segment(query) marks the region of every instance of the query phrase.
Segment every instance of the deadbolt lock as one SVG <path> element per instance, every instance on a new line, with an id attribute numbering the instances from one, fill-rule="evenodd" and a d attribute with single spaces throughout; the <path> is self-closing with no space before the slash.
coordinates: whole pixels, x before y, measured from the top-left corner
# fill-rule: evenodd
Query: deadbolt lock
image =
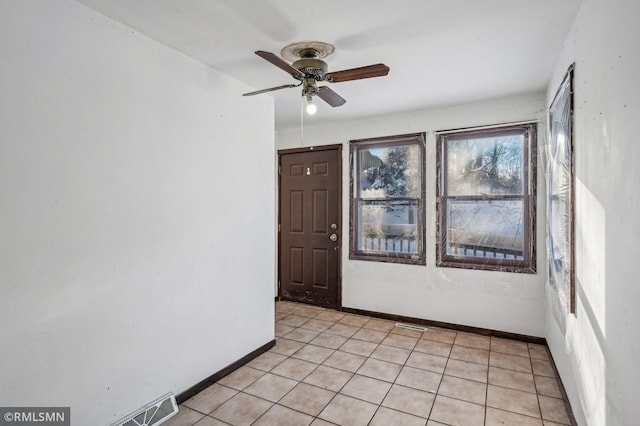
<path id="1" fill-rule="evenodd" d="M 335 242 L 336 241 L 338 240 L 338 235 L 336 233 L 332 233 L 334 234 L 331 234 L 329 238 L 330 238 L 330 240 Z"/>
<path id="2" fill-rule="evenodd" d="M 331 229 L 334 230 L 338 229 L 337 228 L 337 224 L 336 223 L 332 223 L 331 225 Z"/>

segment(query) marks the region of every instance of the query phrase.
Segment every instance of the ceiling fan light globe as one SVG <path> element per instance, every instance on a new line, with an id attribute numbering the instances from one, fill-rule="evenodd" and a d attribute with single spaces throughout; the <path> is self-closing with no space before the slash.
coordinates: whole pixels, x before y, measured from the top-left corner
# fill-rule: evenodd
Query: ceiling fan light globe
<path id="1" fill-rule="evenodd" d="M 317 107 L 313 102 L 309 101 L 305 108 L 306 112 L 310 115 L 314 115 L 317 111 Z"/>

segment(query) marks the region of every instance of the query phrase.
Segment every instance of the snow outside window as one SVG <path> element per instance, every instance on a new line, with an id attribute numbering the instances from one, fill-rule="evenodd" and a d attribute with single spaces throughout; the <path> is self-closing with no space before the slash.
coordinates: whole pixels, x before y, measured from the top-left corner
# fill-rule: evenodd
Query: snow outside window
<path id="1" fill-rule="evenodd" d="M 424 168 L 424 133 L 398 136 L 350 141 L 351 152 L 351 237 L 350 258 L 354 259 L 401 263 L 425 264 L 424 247 Z"/>

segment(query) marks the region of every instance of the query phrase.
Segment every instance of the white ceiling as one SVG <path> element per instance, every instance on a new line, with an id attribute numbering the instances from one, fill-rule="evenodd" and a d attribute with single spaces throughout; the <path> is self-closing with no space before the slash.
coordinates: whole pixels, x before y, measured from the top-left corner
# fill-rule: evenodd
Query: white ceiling
<path id="1" fill-rule="evenodd" d="M 390 67 L 390 74 L 385 77 L 331 84 L 331 88 L 347 100 L 345 105 L 334 109 L 318 99 L 318 112 L 311 120 L 316 122 L 349 119 L 372 115 L 413 110 L 544 90 L 565 36 L 577 12 L 581 0 L 326 0 L 319 2 L 274 0 L 77 0 L 137 30 L 257 89 L 298 82 L 289 75 L 254 54 L 257 49 L 279 54 L 284 46 L 296 41 L 323 41 L 335 45 L 335 53 L 326 59 L 330 72 L 383 62 Z M 294 125 L 300 121 L 300 88 L 291 88 L 257 96 L 274 96 L 276 108 L 276 126 Z"/>

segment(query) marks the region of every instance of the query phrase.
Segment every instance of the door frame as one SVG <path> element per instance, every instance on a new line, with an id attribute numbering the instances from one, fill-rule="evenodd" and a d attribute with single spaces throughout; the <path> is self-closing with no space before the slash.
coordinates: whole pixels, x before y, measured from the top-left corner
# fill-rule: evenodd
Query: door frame
<path id="1" fill-rule="evenodd" d="M 280 230 L 281 224 L 281 213 L 280 209 L 281 197 L 282 176 L 281 169 L 281 155 L 300 153 L 335 150 L 338 154 L 339 163 L 338 172 L 338 206 L 339 216 L 338 231 L 341 243 L 338 247 L 337 293 L 337 304 L 334 308 L 342 310 L 342 255 L 345 235 L 343 231 L 343 211 L 342 207 L 343 177 L 343 144 L 332 144 L 299 148 L 283 149 L 277 151 L 278 157 L 278 170 L 277 217 L 276 232 L 277 230 L 277 254 L 276 258 L 277 278 L 277 300 L 289 300 L 287 299 L 282 299 L 280 257 L 281 259 L 281 234 Z"/>

